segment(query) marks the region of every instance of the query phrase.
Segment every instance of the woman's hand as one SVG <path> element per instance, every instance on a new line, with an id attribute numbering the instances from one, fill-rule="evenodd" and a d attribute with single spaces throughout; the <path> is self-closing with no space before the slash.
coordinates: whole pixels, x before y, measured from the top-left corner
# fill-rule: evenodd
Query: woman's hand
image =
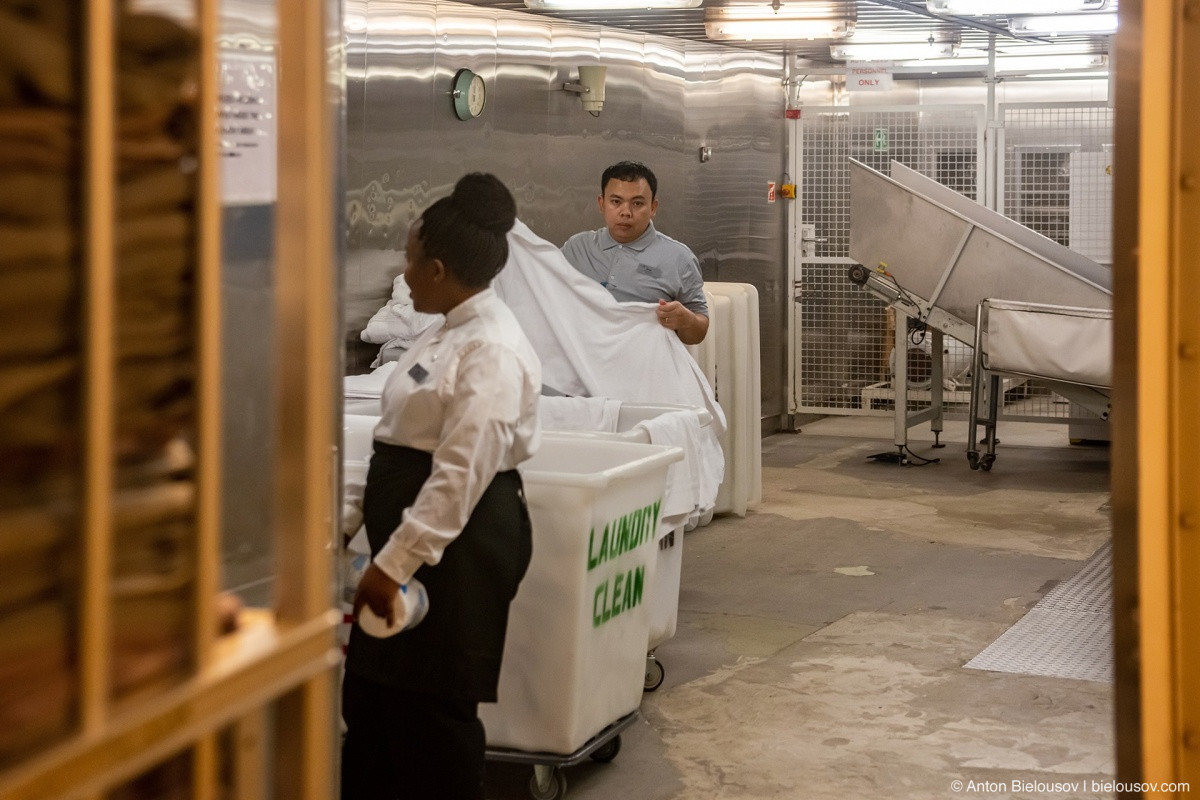
<path id="1" fill-rule="evenodd" d="M 369 606 L 378 617 L 385 619 L 389 628 L 395 624 L 395 612 L 394 603 L 399 584 L 373 563 L 368 566 L 359 583 L 353 602 L 353 613 L 356 620 L 363 605 Z"/>

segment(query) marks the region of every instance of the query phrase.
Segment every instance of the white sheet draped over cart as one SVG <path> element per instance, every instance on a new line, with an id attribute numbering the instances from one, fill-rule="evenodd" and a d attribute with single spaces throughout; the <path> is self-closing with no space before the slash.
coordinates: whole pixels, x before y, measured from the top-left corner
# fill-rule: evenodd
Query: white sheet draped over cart
<path id="1" fill-rule="evenodd" d="M 544 384 L 566 394 L 610 398 L 633 402 L 674 403 L 704 408 L 711 413 L 714 437 L 725 431 L 726 419 L 703 372 L 674 332 L 659 325 L 652 303 L 618 303 L 601 285 L 577 272 L 553 244 L 537 236 L 519 219 L 508 237 L 510 252 L 508 262 L 492 285 L 515 314 L 542 362 Z"/>

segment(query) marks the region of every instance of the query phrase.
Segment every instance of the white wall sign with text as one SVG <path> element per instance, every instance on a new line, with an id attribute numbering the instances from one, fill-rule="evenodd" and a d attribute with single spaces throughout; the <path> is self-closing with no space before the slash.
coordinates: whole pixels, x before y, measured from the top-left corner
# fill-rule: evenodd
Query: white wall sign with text
<path id="1" fill-rule="evenodd" d="M 277 143 L 276 63 L 274 53 L 224 49 L 220 53 L 219 112 L 222 200 L 227 205 L 253 205 L 274 203 L 277 195 L 276 173 Z"/>
<path id="2" fill-rule="evenodd" d="M 893 89 L 893 62 L 885 61 L 883 62 L 847 62 L 846 88 L 850 91 L 885 91 Z"/>

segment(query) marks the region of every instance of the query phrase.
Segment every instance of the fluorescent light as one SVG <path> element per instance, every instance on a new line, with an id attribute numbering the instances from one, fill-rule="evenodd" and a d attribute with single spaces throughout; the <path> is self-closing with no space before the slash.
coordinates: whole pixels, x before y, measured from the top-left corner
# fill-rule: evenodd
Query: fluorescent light
<path id="1" fill-rule="evenodd" d="M 996 66 L 997 72 L 1013 72 L 1102 69 L 1108 67 L 1108 57 L 1102 54 L 1063 54 L 1057 55 L 1006 56 L 997 58 Z"/>
<path id="2" fill-rule="evenodd" d="M 759 19 L 755 20 L 730 20 L 705 23 L 706 34 L 709 39 L 776 40 L 797 39 L 835 39 L 849 35 L 853 28 L 853 23 L 841 20 Z"/>
<path id="3" fill-rule="evenodd" d="M 830 45 L 830 54 L 833 59 L 852 61 L 876 61 L 939 58 L 953 57 L 956 46 L 951 42 L 921 42 L 849 42 Z"/>
<path id="4" fill-rule="evenodd" d="M 770 4 L 709 6 L 706 10 L 706 21 L 742 19 L 771 19 L 775 20 L 794 19 L 847 19 L 844 0 L 832 0 L 828 2 L 807 2 L 782 5 L 772 11 Z"/>
<path id="5" fill-rule="evenodd" d="M 526 7 L 539 11 L 561 11 L 592 10 L 597 11 L 639 9 L 664 9 L 696 8 L 702 4 L 702 0 L 524 0 Z"/>
<path id="6" fill-rule="evenodd" d="M 927 8 L 931 13 L 970 16 L 1028 14 L 1049 14 L 1104 10 L 1109 6 L 1109 0 L 927 0 Z"/>
<path id="7" fill-rule="evenodd" d="M 1118 26 L 1118 18 L 1116 13 L 1103 13 L 1099 14 L 1063 14 L 1028 16 L 1012 16 L 1009 21 L 1009 28 L 1011 32 L 1019 34 L 1083 34 L 1104 35 L 1116 33 Z"/>
<path id="8" fill-rule="evenodd" d="M 996 72 L 1046 72 L 1058 70 L 1085 70 L 1106 68 L 1108 64 L 1107 56 L 1100 54 L 1056 54 L 1058 55 L 998 56 L 996 62 Z M 949 72 L 965 70 L 975 71 L 987 68 L 988 62 L 986 58 L 953 58 L 903 62 L 895 65 L 899 67 L 917 68 L 921 70 L 932 69 Z"/>
<path id="9" fill-rule="evenodd" d="M 854 21 L 845 18 L 844 11 L 845 4 L 841 2 L 806 3 L 800 6 L 785 5 L 772 12 L 767 5 L 710 7 L 706 9 L 705 20 L 706 35 L 712 39 L 767 40 L 808 39 L 842 39 L 854 32 Z"/>

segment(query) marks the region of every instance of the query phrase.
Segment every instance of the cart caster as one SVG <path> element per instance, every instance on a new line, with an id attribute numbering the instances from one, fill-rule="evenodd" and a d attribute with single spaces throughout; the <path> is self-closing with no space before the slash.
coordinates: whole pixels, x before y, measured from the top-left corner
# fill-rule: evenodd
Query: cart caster
<path id="1" fill-rule="evenodd" d="M 565 774 L 561 769 L 551 766 L 535 765 L 529 786 L 530 795 L 535 800 L 561 800 L 565 797 L 567 790 L 567 784 Z"/>
<path id="2" fill-rule="evenodd" d="M 988 453 L 982 455 L 979 462 L 979 468 L 986 472 L 991 470 L 995 460 L 995 454 Z"/>
<path id="3" fill-rule="evenodd" d="M 608 763 L 614 760 L 620 751 L 621 747 L 621 736 L 617 735 L 599 747 L 590 754 L 590 758 L 597 763 Z"/>
<path id="4" fill-rule="evenodd" d="M 975 470 L 979 470 L 979 455 L 978 451 L 967 451 L 967 458 L 970 469 Z"/>
<path id="5" fill-rule="evenodd" d="M 646 658 L 644 680 L 644 691 L 649 692 L 654 691 L 661 686 L 665 678 L 665 669 L 661 663 L 657 661 L 656 657 L 649 653 Z"/>

